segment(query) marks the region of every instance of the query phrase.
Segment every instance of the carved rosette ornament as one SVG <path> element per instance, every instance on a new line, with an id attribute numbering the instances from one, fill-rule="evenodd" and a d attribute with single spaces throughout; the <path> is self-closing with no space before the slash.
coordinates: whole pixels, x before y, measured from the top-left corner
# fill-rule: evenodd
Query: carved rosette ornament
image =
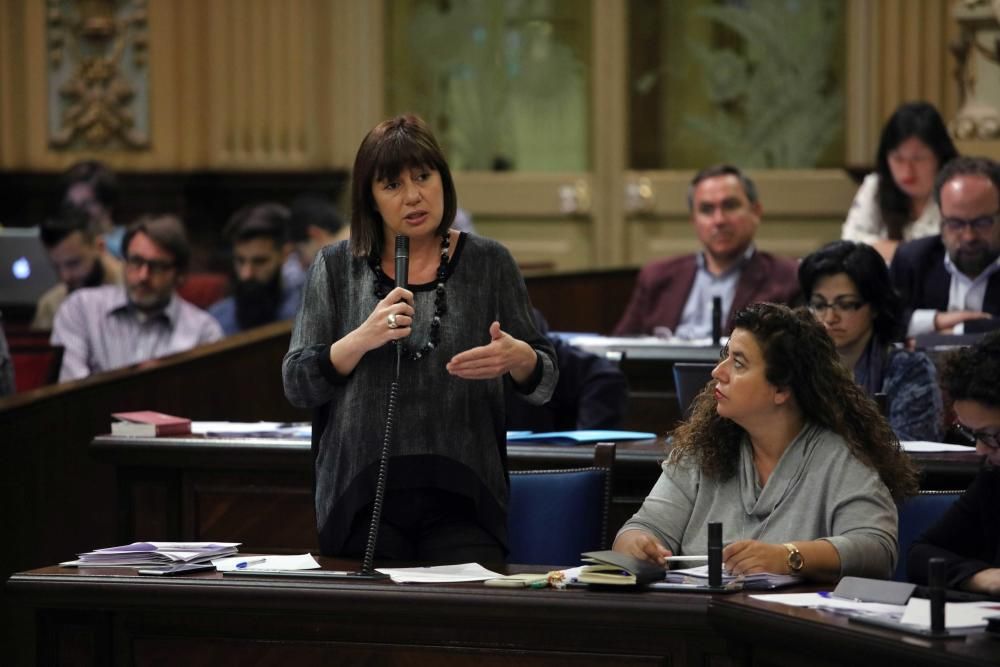
<path id="1" fill-rule="evenodd" d="M 49 75 L 49 125 L 51 146 L 61 149 L 144 149 L 149 146 L 148 41 L 146 0 L 47 0 L 47 28 Z"/>

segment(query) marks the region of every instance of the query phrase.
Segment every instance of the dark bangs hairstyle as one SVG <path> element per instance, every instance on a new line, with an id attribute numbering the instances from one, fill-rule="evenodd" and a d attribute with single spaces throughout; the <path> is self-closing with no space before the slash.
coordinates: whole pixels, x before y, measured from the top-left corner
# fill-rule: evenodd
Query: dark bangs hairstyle
<path id="1" fill-rule="evenodd" d="M 910 221 L 910 197 L 899 188 L 892 176 L 888 161 L 888 154 L 909 138 L 915 137 L 928 146 L 936 156 L 939 170 L 959 154 L 936 107 L 926 102 L 919 101 L 904 104 L 898 107 L 886 123 L 882 131 L 876 158 L 876 171 L 879 181 L 876 199 L 889 239 L 902 240 L 903 231 Z"/>
<path id="2" fill-rule="evenodd" d="M 808 302 L 818 282 L 823 278 L 843 273 L 849 277 L 862 299 L 871 306 L 874 314 L 873 329 L 875 338 L 883 345 L 902 340 L 904 332 L 902 313 L 902 301 L 891 283 L 885 260 L 874 248 L 866 244 L 849 241 L 834 241 L 822 247 L 802 260 L 798 270 L 798 278 L 803 296 Z"/>
<path id="3" fill-rule="evenodd" d="M 404 114 L 382 122 L 370 131 L 359 147 L 353 170 L 351 190 L 351 251 L 357 256 L 380 255 L 385 242 L 382 218 L 377 210 L 371 186 L 377 181 L 397 177 L 405 168 L 430 167 L 440 174 L 444 196 L 444 211 L 437 233 L 443 236 L 453 223 L 457 208 L 457 197 L 452 176 L 443 154 L 428 125 L 416 115 Z"/>
<path id="4" fill-rule="evenodd" d="M 228 239 L 230 243 L 235 244 L 259 238 L 264 238 L 272 241 L 275 247 L 280 250 L 288 240 L 289 211 L 285 206 L 275 203 L 265 203 L 261 204 L 245 206 L 236 211 L 229 219 L 223 229 L 223 236 Z"/>
<path id="5" fill-rule="evenodd" d="M 805 308 L 791 309 L 781 305 L 758 302 L 742 310 L 734 317 L 734 329 L 742 329 L 751 333 L 762 350 L 766 365 L 766 380 L 773 385 L 790 389 L 805 420 L 834 432 L 843 438 L 852 454 L 876 470 L 896 501 L 918 492 L 918 473 L 909 456 L 904 453 L 895 434 L 876 404 L 854 380 L 852 376 L 842 364 L 830 338 L 815 317 Z M 671 463 L 688 457 L 708 476 L 725 481 L 735 474 L 742 440 L 746 432 L 733 421 L 718 415 L 713 392 L 715 384 L 714 380 L 693 400 L 691 418 L 673 432 L 675 444 L 669 456 Z"/>
<path id="6" fill-rule="evenodd" d="M 129 248 L 132 240 L 138 233 L 142 233 L 149 237 L 155 244 L 173 256 L 174 265 L 178 272 L 185 272 L 189 266 L 191 253 L 184 225 L 178 217 L 171 215 L 148 215 L 140 218 L 129 227 L 125 234 L 122 245 L 126 259 L 129 255 Z"/>

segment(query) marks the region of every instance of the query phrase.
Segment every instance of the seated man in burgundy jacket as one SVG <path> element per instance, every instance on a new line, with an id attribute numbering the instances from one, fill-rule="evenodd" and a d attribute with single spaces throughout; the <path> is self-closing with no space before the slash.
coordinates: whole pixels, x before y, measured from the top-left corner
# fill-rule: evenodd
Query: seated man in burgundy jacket
<path id="1" fill-rule="evenodd" d="M 644 267 L 640 273 L 628 307 L 615 329 L 615 335 L 647 334 L 672 335 L 685 339 L 708 338 L 712 335 L 713 297 L 721 297 L 722 334 L 731 331 L 730 316 L 749 304 L 762 301 L 789 304 L 798 298 L 797 262 L 757 250 L 753 242 L 762 211 L 754 183 L 736 167 L 723 164 L 704 169 L 693 178 L 688 191 L 688 204 L 694 229 L 704 249 L 700 253 L 655 261 Z"/>

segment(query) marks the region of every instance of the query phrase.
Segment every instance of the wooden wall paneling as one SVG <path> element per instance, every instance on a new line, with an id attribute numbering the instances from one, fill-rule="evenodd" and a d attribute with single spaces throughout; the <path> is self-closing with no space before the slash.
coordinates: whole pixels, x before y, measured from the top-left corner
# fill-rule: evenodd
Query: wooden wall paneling
<path id="1" fill-rule="evenodd" d="M 864 166 L 873 164 L 882 125 L 898 105 L 906 101 L 925 100 L 935 104 L 947 121 L 957 112 L 957 87 L 953 78 L 954 61 L 947 48 L 948 42 L 958 36 L 958 27 L 951 15 L 951 0 L 849 0 L 847 7 L 847 55 L 848 68 L 846 121 L 848 138 L 845 159 L 847 164 Z"/>
<path id="2" fill-rule="evenodd" d="M 592 267 L 606 267 L 620 265 L 626 260 L 623 178 L 626 169 L 627 123 L 627 2 L 609 3 L 599 0 L 592 0 L 590 83 L 591 90 L 589 115 L 591 143 L 589 171 L 594 182 L 591 188 L 592 214 L 589 219 Z"/>
<path id="3" fill-rule="evenodd" d="M 839 238 L 841 225 L 858 185 L 842 170 L 764 170 L 748 172 L 757 185 L 763 209 L 762 223 L 756 239 L 760 248 L 777 254 L 797 257 L 811 252 L 824 242 Z M 655 207 L 649 216 L 629 220 L 630 259 L 639 265 L 653 259 L 696 251 L 700 246 L 690 224 L 686 200 L 688 184 L 693 172 L 648 172 L 655 195 Z"/>
<path id="4" fill-rule="evenodd" d="M 312 83 L 318 90 L 317 115 L 322 125 L 320 136 L 324 160 L 332 166 L 349 169 L 353 166 L 355 154 L 365 134 L 385 117 L 385 11 L 383 2 L 357 2 L 353 0 L 320 0 L 325 8 L 316 40 L 322 48 L 320 66 Z"/>
<path id="5" fill-rule="evenodd" d="M 26 50 L 24 27 L 25 23 L 24 6 L 14 0 L 0 0 L 0 165 L 13 163 L 23 155 L 25 148 L 25 133 L 15 131 L 25 114 L 27 101 L 23 71 L 20 65 Z"/>
<path id="6" fill-rule="evenodd" d="M 638 270 L 634 268 L 626 268 L 555 274 L 527 275 L 525 281 L 532 305 L 541 311 L 552 331 L 591 332 L 610 335 L 621 316 L 633 290 Z"/>
<path id="7" fill-rule="evenodd" d="M 847 28 L 846 45 L 847 71 L 845 115 L 846 132 L 845 163 L 849 165 L 868 165 L 872 163 L 880 121 L 880 110 L 875 102 L 879 97 L 878 82 L 879 76 L 874 65 L 878 54 L 877 5 L 866 0 L 847 0 Z"/>

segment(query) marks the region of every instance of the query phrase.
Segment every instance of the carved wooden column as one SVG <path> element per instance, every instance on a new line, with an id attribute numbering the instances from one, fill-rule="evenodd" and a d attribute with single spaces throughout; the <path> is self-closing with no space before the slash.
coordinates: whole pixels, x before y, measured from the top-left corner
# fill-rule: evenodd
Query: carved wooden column
<path id="1" fill-rule="evenodd" d="M 959 95 L 959 109 L 950 123 L 950 129 L 959 142 L 963 153 L 990 154 L 996 157 L 1000 152 L 1000 20 L 1000 0 L 962 0 L 954 6 L 953 15 L 960 29 L 960 37 L 949 45 L 955 63 L 954 76 Z"/>

